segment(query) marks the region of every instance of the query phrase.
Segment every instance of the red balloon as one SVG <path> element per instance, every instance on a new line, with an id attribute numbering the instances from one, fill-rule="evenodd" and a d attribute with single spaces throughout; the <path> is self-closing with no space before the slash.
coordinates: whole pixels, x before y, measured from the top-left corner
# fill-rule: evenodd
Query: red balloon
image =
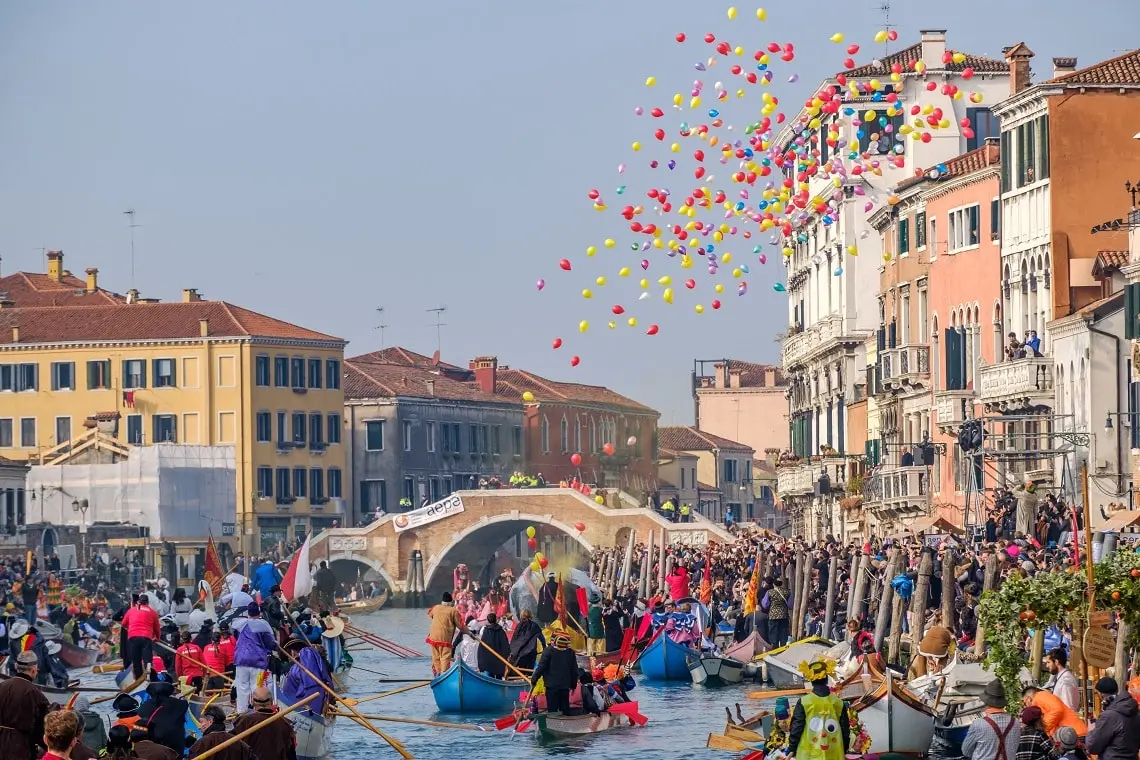
<path id="1" fill-rule="evenodd" d="M 537 541 L 534 537 L 527 538 L 528 549 L 535 550 L 537 547 Z"/>
<path id="2" fill-rule="evenodd" d="M 568 259 L 562 258 L 559 263 L 560 268 L 566 271 L 571 271 L 571 264 Z"/>
<path id="3" fill-rule="evenodd" d="M 613 314 L 618 315 L 623 314 L 625 310 L 621 305 L 613 305 L 612 310 Z"/>
<path id="4" fill-rule="evenodd" d="M 664 114 L 661 108 L 655 107 L 651 110 L 651 115 L 656 118 L 661 118 Z"/>
<path id="5" fill-rule="evenodd" d="M 715 310 L 720 308 L 722 303 L 718 300 L 713 300 L 711 304 L 713 309 Z"/>
<path id="6" fill-rule="evenodd" d="M 586 525 L 582 522 L 578 522 L 574 524 L 574 528 L 580 532 L 584 531 L 586 529 Z"/>
<path id="7" fill-rule="evenodd" d="M 646 332 L 647 335 L 654 335 L 658 334 L 659 330 L 658 326 L 655 324 L 650 325 Z"/>
<path id="8" fill-rule="evenodd" d="M 600 192 L 596 189 L 591 189 L 588 193 L 588 197 L 593 200 L 595 200 L 600 197 Z"/>
<path id="9" fill-rule="evenodd" d="M 553 340 L 552 347 L 553 349 L 557 349 L 562 346 L 562 342 L 561 338 L 556 338 Z"/>
<path id="10" fill-rule="evenodd" d="M 685 282 L 685 287 L 689 289 L 693 289 L 697 286 L 695 280 L 691 279 L 687 279 Z"/>
<path id="11" fill-rule="evenodd" d="M 582 457 L 580 453 L 575 453 L 571 455 L 570 460 L 571 464 L 575 467 L 579 467 L 582 462 Z"/>
<path id="12" fill-rule="evenodd" d="M 605 455 L 610 456 L 614 454 L 615 449 L 612 443 L 607 442 L 604 443 L 602 448 Z"/>
<path id="13" fill-rule="evenodd" d="M 676 41 L 679 43 L 683 43 L 686 39 L 686 35 L 682 32 L 676 35 Z"/>
<path id="14" fill-rule="evenodd" d="M 931 142 L 932 138 L 931 133 L 927 132 L 923 132 L 922 135 L 921 140 L 923 143 L 927 143 Z"/>
<path id="15" fill-rule="evenodd" d="M 579 365 L 580 361 L 580 357 L 576 355 L 574 356 L 573 356 L 570 362 L 571 366 L 575 367 Z"/>
<path id="16" fill-rule="evenodd" d="M 716 37 L 713 33 L 707 33 L 704 38 L 705 42 L 710 44 L 715 41 Z"/>
<path id="17" fill-rule="evenodd" d="M 665 137 L 665 133 L 663 129 L 657 129 L 654 133 L 655 138 L 659 141 L 663 141 Z"/>
<path id="18" fill-rule="evenodd" d="M 549 562 L 547 558 L 543 557 L 539 562 L 540 567 L 543 569 L 547 568 Z"/>
<path id="19" fill-rule="evenodd" d="M 974 75 L 974 69 L 970 67 L 965 67 L 961 73 L 962 79 L 971 79 Z"/>

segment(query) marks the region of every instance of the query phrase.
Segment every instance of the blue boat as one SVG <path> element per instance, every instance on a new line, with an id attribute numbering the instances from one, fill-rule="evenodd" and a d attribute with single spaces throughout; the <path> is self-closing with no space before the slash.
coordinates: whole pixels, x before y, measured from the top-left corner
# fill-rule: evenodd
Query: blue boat
<path id="1" fill-rule="evenodd" d="M 522 692 L 529 690 L 529 683 L 519 680 L 508 681 L 492 678 L 476 671 L 460 660 L 456 660 L 449 669 L 432 680 L 430 686 L 438 708 L 441 712 L 456 713 L 508 713 L 517 706 Z"/>
<path id="2" fill-rule="evenodd" d="M 692 682 L 687 661 L 687 656 L 698 656 L 696 652 L 690 648 L 674 641 L 663 634 L 658 636 L 642 653 L 637 662 L 643 675 L 650 680 L 671 680 Z"/>

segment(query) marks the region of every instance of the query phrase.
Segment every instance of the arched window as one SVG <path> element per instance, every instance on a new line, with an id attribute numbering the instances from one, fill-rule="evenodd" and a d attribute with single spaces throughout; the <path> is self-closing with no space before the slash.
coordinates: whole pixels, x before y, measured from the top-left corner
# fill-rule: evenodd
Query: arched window
<path id="1" fill-rule="evenodd" d="M 541 429 L 541 442 L 543 453 L 550 453 L 550 447 L 549 434 L 550 434 L 548 418 L 543 414 L 540 427 Z"/>
<path id="2" fill-rule="evenodd" d="M 562 452 L 569 452 L 569 430 L 568 421 L 565 416 L 561 419 L 560 428 L 560 443 Z"/>

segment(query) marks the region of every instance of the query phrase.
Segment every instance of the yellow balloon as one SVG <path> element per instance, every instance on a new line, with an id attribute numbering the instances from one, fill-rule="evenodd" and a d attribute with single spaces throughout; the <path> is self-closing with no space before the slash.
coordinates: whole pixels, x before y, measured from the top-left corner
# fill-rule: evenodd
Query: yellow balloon
<path id="1" fill-rule="evenodd" d="M 595 503 L 596 503 L 600 505 L 604 505 L 605 501 L 604 497 L 600 495 L 595 495 L 594 499 Z"/>
<path id="2" fill-rule="evenodd" d="M 732 50 L 736 56 L 743 56 L 745 51 L 742 46 L 737 46 Z"/>
<path id="3" fill-rule="evenodd" d="M 607 278 L 603 276 L 598 276 L 595 281 L 598 286 L 605 286 L 607 283 Z"/>
<path id="4" fill-rule="evenodd" d="M 831 42 L 836 43 L 841 43 L 844 41 L 845 37 L 843 33 L 837 32 L 829 38 Z"/>
<path id="5" fill-rule="evenodd" d="M 651 87 L 656 84 L 656 78 L 653 76 L 648 76 L 645 82 L 646 86 Z"/>
<path id="6" fill-rule="evenodd" d="M 847 252 L 849 255 L 856 256 L 858 255 L 858 251 L 857 246 L 853 244 L 849 244 L 847 247 Z"/>
<path id="7" fill-rule="evenodd" d="M 535 553 L 535 559 L 540 561 L 545 558 L 545 555 L 540 551 L 539 551 Z"/>
<path id="8" fill-rule="evenodd" d="M 530 564 L 530 568 L 532 571 L 537 573 L 541 571 L 541 566 L 538 561 L 534 561 Z"/>
<path id="9" fill-rule="evenodd" d="M 714 288 L 714 289 L 716 293 L 720 293 L 724 292 L 724 285 L 720 283 L 717 283 Z"/>
<path id="10" fill-rule="evenodd" d="M 730 263 L 732 260 L 732 254 L 729 252 L 725 252 L 721 257 L 722 263 Z"/>
<path id="11" fill-rule="evenodd" d="M 683 269 L 687 269 L 693 267 L 693 261 L 691 257 L 686 254 L 682 256 L 680 264 Z"/>
<path id="12" fill-rule="evenodd" d="M 616 322 L 612 321 L 609 321 L 607 325 L 609 329 L 615 329 L 616 327 Z"/>
<path id="13" fill-rule="evenodd" d="M 589 328 L 589 324 L 587 320 L 582 320 L 579 325 L 579 331 L 583 333 L 587 332 Z"/>
<path id="14" fill-rule="evenodd" d="M 595 246 L 592 245 L 587 247 L 586 252 L 587 256 L 593 256 L 596 254 L 597 250 Z"/>
<path id="15" fill-rule="evenodd" d="M 670 150 L 675 153 L 680 151 L 681 147 L 678 143 L 674 143 L 670 146 Z"/>
<path id="16" fill-rule="evenodd" d="M 649 282 L 646 278 L 642 278 L 639 282 L 639 286 L 643 289 L 645 289 L 649 287 Z"/>
<path id="17" fill-rule="evenodd" d="M 756 16 L 758 20 L 762 21 L 766 21 L 767 17 L 766 9 L 762 8 L 757 8 L 756 12 Z"/>
<path id="18" fill-rule="evenodd" d="M 874 38 L 874 42 L 879 43 L 885 42 L 888 38 L 888 34 L 886 30 L 881 30 L 875 34 Z"/>
<path id="19" fill-rule="evenodd" d="M 953 52 L 952 59 L 954 63 L 959 64 L 964 63 L 967 57 L 965 53 L 959 52 Z"/>
<path id="20" fill-rule="evenodd" d="M 582 294 L 584 298 L 588 299 L 592 298 L 593 295 L 590 289 L 583 289 Z"/>
<path id="21" fill-rule="evenodd" d="M 533 402 L 535 398 L 533 393 L 529 391 L 525 391 L 522 396 L 524 402 Z"/>
<path id="22" fill-rule="evenodd" d="M 526 530 L 526 534 L 528 538 L 534 538 L 536 534 L 536 530 L 533 526 L 529 526 Z"/>
<path id="23" fill-rule="evenodd" d="M 673 303 L 673 290 L 670 288 L 666 288 L 663 292 L 663 299 L 668 303 Z"/>
<path id="24" fill-rule="evenodd" d="M 613 239 L 609 238 L 604 240 L 604 246 L 608 248 L 615 247 L 616 243 Z"/>
<path id="25" fill-rule="evenodd" d="M 738 12 L 736 7 L 729 7 L 727 10 L 727 17 L 731 20 L 736 18 Z"/>
<path id="26" fill-rule="evenodd" d="M 665 275 L 658 279 L 658 284 L 664 286 L 670 285 L 672 281 L 671 276 Z"/>
<path id="27" fill-rule="evenodd" d="M 694 308 L 695 308 L 695 312 L 698 314 L 702 314 L 704 311 L 704 306 L 700 304 L 696 304 Z"/>
<path id="28" fill-rule="evenodd" d="M 641 146 L 640 142 L 636 141 L 632 143 L 632 150 L 636 152 L 641 150 Z"/>
<path id="29" fill-rule="evenodd" d="M 636 327 L 638 322 L 636 318 L 634 317 L 629 317 L 627 321 L 627 324 L 631 327 Z"/>
<path id="30" fill-rule="evenodd" d="M 673 97 L 673 101 L 674 105 L 679 106 L 683 103 L 683 97 L 680 93 L 676 93 Z"/>
<path id="31" fill-rule="evenodd" d="M 690 100 L 690 108 L 694 109 L 700 107 L 702 102 L 700 96 L 693 96 Z"/>
<path id="32" fill-rule="evenodd" d="M 619 276 L 625 277 L 630 275 L 630 271 L 629 267 L 624 267 L 619 270 Z"/>
<path id="33" fill-rule="evenodd" d="M 723 241 L 723 233 L 719 231 L 714 231 L 713 236 L 714 241 L 719 242 Z"/>

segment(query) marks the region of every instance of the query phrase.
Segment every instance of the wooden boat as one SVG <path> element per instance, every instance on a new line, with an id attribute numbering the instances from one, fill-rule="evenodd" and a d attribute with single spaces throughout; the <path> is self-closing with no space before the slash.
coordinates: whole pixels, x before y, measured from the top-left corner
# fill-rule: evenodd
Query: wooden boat
<path id="1" fill-rule="evenodd" d="M 849 702 L 858 714 L 866 733 L 871 739 L 871 745 L 867 752 L 873 754 L 893 753 L 912 754 L 925 754 L 929 750 L 934 731 L 934 712 L 905 689 L 900 678 L 889 671 L 881 672 L 867 664 L 866 669 L 853 675 L 835 687 L 835 693 Z"/>
<path id="2" fill-rule="evenodd" d="M 637 661 L 644 676 L 650 680 L 665 681 L 691 680 L 687 658 L 698 653 L 690 648 L 674 641 L 665 634 L 660 634 L 645 649 Z"/>
<path id="3" fill-rule="evenodd" d="M 608 712 L 597 715 L 564 716 L 558 713 L 538 713 L 534 717 L 537 735 L 540 741 L 551 742 L 575 738 L 591 734 L 599 733 L 620 727 L 633 725 L 633 721 L 627 715 Z"/>
<path id="4" fill-rule="evenodd" d="M 461 660 L 456 660 L 449 669 L 432 680 L 430 686 L 438 708 L 441 712 L 458 713 L 508 713 L 517 705 L 522 692 L 529 690 L 529 683 L 522 680 L 499 680 L 482 674 L 474 670 Z"/>
<path id="5" fill-rule="evenodd" d="M 761 637 L 757 631 L 753 631 L 742 641 L 734 643 L 723 649 L 724 656 L 747 663 L 756 656 L 770 649 L 770 645 Z"/>
<path id="6" fill-rule="evenodd" d="M 690 655 L 688 659 L 688 666 L 692 682 L 709 686 L 715 686 L 741 683 L 744 675 L 744 663 L 732 658 L 711 654 L 702 654 L 698 655 Z"/>
<path id="7" fill-rule="evenodd" d="M 72 698 L 77 693 L 77 689 L 73 688 L 65 688 L 61 689 L 50 686 L 40 685 L 38 687 L 52 705 L 56 705 L 66 707 Z M 0 684 L 16 676 L 10 676 L 5 673 L 0 673 Z M 75 681 L 71 686 L 77 686 L 79 682 Z"/>
<path id="8" fill-rule="evenodd" d="M 58 655 L 60 659 L 67 667 L 79 669 L 91 667 L 96 664 L 99 655 L 98 651 L 84 647 L 77 646 L 62 640 L 59 641 L 61 649 Z"/>
<path id="9" fill-rule="evenodd" d="M 591 656 L 580 652 L 576 654 L 578 665 L 582 668 L 590 668 L 591 664 L 604 668 L 606 665 L 620 663 L 621 659 L 621 650 L 596 654 Z"/>
<path id="10" fill-rule="evenodd" d="M 332 731 L 336 720 L 335 716 L 325 716 L 313 714 L 305 711 L 298 711 L 285 716 L 290 722 L 295 732 L 296 738 L 296 754 L 297 760 L 322 760 L 330 754 L 331 748 L 330 743 Z"/>
<path id="11" fill-rule="evenodd" d="M 207 707 L 211 705 L 217 705 L 227 712 L 230 708 L 229 689 L 213 692 L 205 692 L 202 694 L 191 694 L 187 699 L 189 706 L 189 713 L 193 715 L 195 720 L 200 722 L 202 715 Z"/>
<path id="12" fill-rule="evenodd" d="M 345 613 L 349 613 L 354 615 L 372 613 L 380 610 L 386 605 L 390 597 L 388 590 L 384 589 L 378 597 L 376 597 L 353 601 L 338 601 L 337 606 L 340 612 Z"/>
<path id="13" fill-rule="evenodd" d="M 765 679 L 775 688 L 785 688 L 804 685 L 803 678 L 798 668 L 800 663 L 811 660 L 825 653 L 833 646 L 831 642 L 825 639 L 814 637 L 795 642 L 779 649 L 770 650 L 758 656 L 762 664 L 762 672 Z"/>
<path id="14" fill-rule="evenodd" d="M 910 694 L 933 710 L 940 712 L 949 710 L 950 706 L 954 706 L 947 729 L 948 737 L 959 742 L 964 739 L 969 726 L 983 714 L 986 708 L 979 698 L 985 687 L 994 677 L 981 663 L 962 663 L 955 657 L 942 671 L 913 679 L 905 688 Z M 1018 679 L 1023 683 L 1032 683 L 1032 674 L 1023 667 Z"/>

